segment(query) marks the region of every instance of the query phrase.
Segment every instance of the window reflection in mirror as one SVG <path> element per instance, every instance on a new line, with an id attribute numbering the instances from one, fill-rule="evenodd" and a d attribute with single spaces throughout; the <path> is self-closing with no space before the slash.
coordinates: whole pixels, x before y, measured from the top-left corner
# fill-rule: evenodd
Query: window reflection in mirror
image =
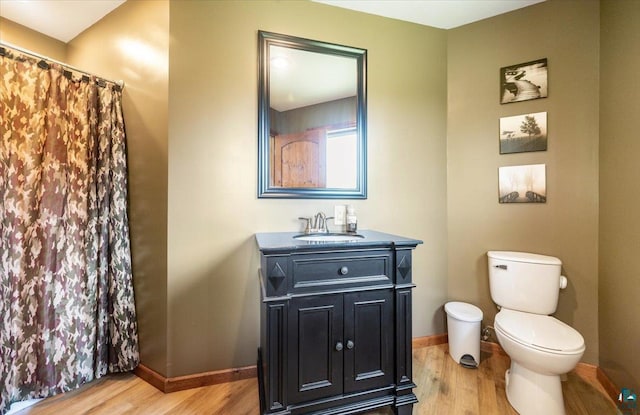
<path id="1" fill-rule="evenodd" d="M 311 197 L 366 198 L 366 120 L 365 77 L 366 51 L 358 49 L 259 31 L 260 48 L 259 95 L 259 197 Z"/>
<path id="2" fill-rule="evenodd" d="M 357 173 L 356 169 L 357 163 L 357 136 L 356 129 L 353 127 L 341 130 L 327 131 L 326 151 L 327 155 L 327 177 L 326 186 L 330 188 L 349 189 L 355 188 L 357 184 Z"/>

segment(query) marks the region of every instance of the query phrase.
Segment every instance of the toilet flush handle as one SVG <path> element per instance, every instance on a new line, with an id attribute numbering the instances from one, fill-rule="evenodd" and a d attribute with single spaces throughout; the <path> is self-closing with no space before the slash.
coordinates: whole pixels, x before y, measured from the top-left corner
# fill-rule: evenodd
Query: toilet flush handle
<path id="1" fill-rule="evenodd" d="M 565 289 L 567 287 L 568 281 L 566 277 L 564 276 L 560 276 L 560 289 Z"/>

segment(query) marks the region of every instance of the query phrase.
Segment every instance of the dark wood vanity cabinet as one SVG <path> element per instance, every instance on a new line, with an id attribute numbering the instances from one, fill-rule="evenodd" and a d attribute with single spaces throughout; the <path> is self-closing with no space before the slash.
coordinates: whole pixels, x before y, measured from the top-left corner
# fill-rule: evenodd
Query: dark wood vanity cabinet
<path id="1" fill-rule="evenodd" d="M 414 286 L 411 281 L 411 251 L 420 241 L 364 230 L 369 237 L 358 243 L 290 244 L 284 235 L 296 235 L 281 233 L 256 235 L 261 253 L 261 337 L 258 362 L 261 410 L 263 414 L 297 414 L 320 413 L 324 415 L 363 412 L 384 406 L 391 406 L 396 414 L 411 414 L 413 405 L 417 400 L 412 390 L 415 386 L 411 379 L 411 290 Z M 283 238 L 279 246 L 274 238 Z"/>

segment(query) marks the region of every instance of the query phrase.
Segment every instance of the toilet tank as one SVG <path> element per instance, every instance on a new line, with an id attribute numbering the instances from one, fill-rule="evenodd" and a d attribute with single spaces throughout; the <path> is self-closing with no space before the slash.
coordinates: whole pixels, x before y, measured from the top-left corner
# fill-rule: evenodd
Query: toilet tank
<path id="1" fill-rule="evenodd" d="M 548 315 L 556 311 L 561 281 L 561 267 L 562 263 L 558 258 L 530 253 L 505 251 L 488 251 L 488 259 L 489 277 L 491 297 L 496 304 L 504 308 L 537 314 Z"/>

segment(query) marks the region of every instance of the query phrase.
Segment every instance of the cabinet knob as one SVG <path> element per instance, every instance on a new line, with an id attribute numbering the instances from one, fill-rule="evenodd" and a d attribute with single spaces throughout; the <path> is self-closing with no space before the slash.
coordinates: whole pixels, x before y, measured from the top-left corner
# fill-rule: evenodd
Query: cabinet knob
<path id="1" fill-rule="evenodd" d="M 341 351 L 343 350 L 343 346 L 342 342 L 338 342 L 335 347 L 336 352 L 337 351 Z"/>
<path id="2" fill-rule="evenodd" d="M 350 350 L 354 348 L 354 344 L 353 341 L 349 340 L 348 339 L 346 347 Z"/>
<path id="3" fill-rule="evenodd" d="M 345 275 L 349 272 L 348 267 L 344 266 L 342 267 L 341 267 L 339 271 L 341 275 Z"/>

